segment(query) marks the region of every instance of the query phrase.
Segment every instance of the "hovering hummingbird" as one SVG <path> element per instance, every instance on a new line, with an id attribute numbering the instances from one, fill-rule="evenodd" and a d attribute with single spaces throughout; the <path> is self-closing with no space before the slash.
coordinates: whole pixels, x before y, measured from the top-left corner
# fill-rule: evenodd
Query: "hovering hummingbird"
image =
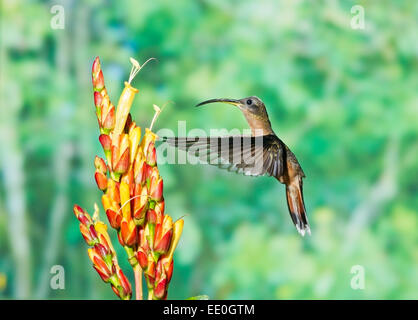
<path id="1" fill-rule="evenodd" d="M 289 211 L 293 222 L 301 235 L 310 234 L 310 229 L 305 209 L 303 193 L 303 179 L 305 175 L 298 161 L 293 153 L 273 131 L 264 103 L 258 97 L 253 96 L 241 99 L 212 99 L 201 102 L 196 107 L 212 103 L 220 102 L 230 104 L 239 108 L 245 117 L 251 129 L 251 136 L 203 137 L 164 137 L 163 140 L 174 146 L 186 151 L 213 165 L 233 171 L 253 176 L 260 176 L 265 175 L 273 177 L 286 186 L 286 197 Z"/>

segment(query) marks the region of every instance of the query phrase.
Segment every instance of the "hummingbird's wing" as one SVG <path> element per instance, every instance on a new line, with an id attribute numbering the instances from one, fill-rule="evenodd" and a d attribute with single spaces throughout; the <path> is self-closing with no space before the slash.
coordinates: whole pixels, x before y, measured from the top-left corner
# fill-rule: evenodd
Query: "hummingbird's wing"
<path id="1" fill-rule="evenodd" d="M 222 169 L 253 176 L 268 175 L 276 177 L 282 176 L 283 172 L 283 146 L 274 135 L 258 136 L 259 137 L 245 136 L 213 137 L 166 137 L 162 139 L 170 145 L 174 146 L 200 159 L 201 163 L 206 163 L 211 165 L 215 165 Z"/>

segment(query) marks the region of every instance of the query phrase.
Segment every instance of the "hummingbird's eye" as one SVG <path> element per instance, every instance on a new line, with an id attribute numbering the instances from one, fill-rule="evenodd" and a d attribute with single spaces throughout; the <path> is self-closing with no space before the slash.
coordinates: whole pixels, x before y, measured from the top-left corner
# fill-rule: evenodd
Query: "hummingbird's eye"
<path id="1" fill-rule="evenodd" d="M 246 102 L 247 105 L 252 105 L 252 100 L 250 99 L 249 98 Z"/>

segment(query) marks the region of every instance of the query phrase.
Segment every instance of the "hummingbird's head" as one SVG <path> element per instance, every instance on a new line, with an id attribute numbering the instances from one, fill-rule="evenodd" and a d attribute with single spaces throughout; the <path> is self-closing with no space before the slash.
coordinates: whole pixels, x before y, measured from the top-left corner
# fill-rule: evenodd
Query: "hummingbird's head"
<path id="1" fill-rule="evenodd" d="M 219 99 L 212 99 L 201 102 L 196 107 L 211 103 L 220 102 L 229 104 L 233 105 L 237 107 L 241 110 L 254 134 L 256 129 L 262 130 L 262 134 L 269 134 L 273 133 L 267 112 L 264 104 L 262 100 L 255 96 L 245 97 L 247 98 L 237 99 L 227 99 L 223 98 Z"/>

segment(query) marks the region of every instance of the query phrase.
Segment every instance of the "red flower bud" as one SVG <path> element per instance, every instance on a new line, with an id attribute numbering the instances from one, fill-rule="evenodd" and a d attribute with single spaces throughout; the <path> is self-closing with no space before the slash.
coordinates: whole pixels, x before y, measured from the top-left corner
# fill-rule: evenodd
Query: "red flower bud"
<path id="1" fill-rule="evenodd" d="M 105 117 L 102 123 L 102 126 L 104 129 L 111 130 L 114 128 L 115 124 L 115 107 L 112 105 L 110 109 L 107 114 L 108 115 L 101 115 Z"/>
<path id="2" fill-rule="evenodd" d="M 122 220 L 121 225 L 120 234 L 121 232 L 121 237 L 123 241 L 124 245 L 131 246 L 132 246 L 136 243 L 137 239 L 137 233 L 136 226 L 132 220 L 126 221 L 128 220 Z"/>
<path id="3" fill-rule="evenodd" d="M 122 174 L 126 172 L 128 170 L 129 166 L 129 148 L 126 149 L 122 155 L 119 160 L 113 157 L 116 148 L 112 147 L 112 161 L 114 165 L 113 167 L 115 173 Z M 116 162 L 117 160 L 116 165 L 113 161 L 114 158 L 115 159 Z"/>
<path id="4" fill-rule="evenodd" d="M 115 288 L 112 284 L 111 287 L 114 293 L 120 298 L 120 296 L 119 292 L 116 287 Z"/>
<path id="5" fill-rule="evenodd" d="M 155 224 L 157 220 L 157 216 L 155 210 L 152 209 L 148 209 L 147 212 L 147 222 L 151 224 Z"/>
<path id="6" fill-rule="evenodd" d="M 94 267 L 97 271 L 103 280 L 103 281 L 107 282 L 112 275 L 111 271 L 98 253 L 97 250 L 89 248 L 88 251 L 89 257 L 92 262 Z"/>
<path id="7" fill-rule="evenodd" d="M 166 293 L 167 285 L 167 279 L 165 278 L 161 280 L 155 285 L 154 294 L 155 298 L 159 299 L 163 299 Z"/>
<path id="8" fill-rule="evenodd" d="M 155 210 L 157 214 L 157 216 L 162 216 L 162 217 L 164 216 L 165 206 L 165 202 L 163 198 L 158 202 L 157 202 L 155 206 Z"/>
<path id="9" fill-rule="evenodd" d="M 108 187 L 106 195 L 107 195 L 109 200 L 115 207 L 112 209 L 119 209 L 119 207 L 118 203 L 120 203 L 120 183 L 118 182 L 116 182 L 112 179 L 108 179 Z"/>
<path id="10" fill-rule="evenodd" d="M 110 252 L 108 250 L 103 244 L 98 243 L 96 244 L 95 244 L 94 248 L 97 253 L 98 254 L 102 257 L 105 258 Z"/>
<path id="11" fill-rule="evenodd" d="M 151 179 L 149 193 L 150 193 L 150 197 L 152 200 L 159 201 L 162 199 L 163 193 L 163 181 L 161 178 L 157 178 L 153 177 Z"/>
<path id="12" fill-rule="evenodd" d="M 146 187 L 142 187 L 142 186 L 137 184 L 136 186 L 135 184 L 134 195 L 135 199 L 133 201 L 133 214 L 134 220 L 137 225 L 143 225 L 145 219 L 144 219 L 147 207 L 148 207 L 148 195 Z"/>
<path id="13" fill-rule="evenodd" d="M 104 81 L 103 74 L 101 69 L 99 57 L 96 57 L 92 67 L 92 80 L 95 91 L 99 91 L 103 89 L 104 87 Z"/>
<path id="14" fill-rule="evenodd" d="M 92 245 L 94 244 L 95 240 L 95 238 L 91 236 L 91 235 L 87 226 L 83 224 L 81 224 L 79 225 L 80 231 L 86 243 L 91 246 Z"/>
<path id="15" fill-rule="evenodd" d="M 151 255 L 149 255 L 148 258 L 148 265 L 145 272 L 146 276 L 147 276 L 152 279 L 153 282 L 155 278 L 156 266 L 156 265 Z"/>
<path id="16" fill-rule="evenodd" d="M 141 226 L 139 229 L 138 236 L 139 246 L 145 251 L 143 252 L 147 252 L 149 251 L 149 247 L 146 236 L 144 227 L 143 229 Z"/>
<path id="17" fill-rule="evenodd" d="M 154 247 L 154 251 L 155 251 L 160 254 L 165 254 L 168 250 L 170 246 L 172 234 L 172 229 L 169 229 L 159 240 L 157 237 L 157 233 L 156 236 Z M 163 227 L 159 227 L 160 231 L 162 228 Z M 160 226 L 161 226 L 161 224 L 157 225 Z"/>
<path id="18" fill-rule="evenodd" d="M 124 292 L 125 296 L 129 296 L 132 294 L 132 290 L 131 285 L 128 280 L 124 274 L 121 269 L 118 269 L 117 271 L 117 275 L 119 279 Z"/>
<path id="19" fill-rule="evenodd" d="M 104 88 L 104 79 L 102 71 L 100 70 L 97 76 L 93 81 L 95 89 L 100 91 L 101 90 Z"/>
<path id="20" fill-rule="evenodd" d="M 99 92 L 95 91 L 94 94 L 94 103 L 97 108 L 99 108 L 101 106 L 103 98 L 102 96 Z"/>
<path id="21" fill-rule="evenodd" d="M 165 269 L 168 283 L 169 282 L 170 282 L 172 277 L 173 271 L 173 260 L 171 260 L 170 263 L 165 264 Z"/>
<path id="22" fill-rule="evenodd" d="M 107 173 L 107 167 L 105 162 L 104 159 L 100 158 L 101 157 L 96 156 L 94 162 L 95 167 L 97 171 L 102 173 L 105 174 Z"/>
<path id="23" fill-rule="evenodd" d="M 143 248 L 139 248 L 137 252 L 137 258 L 138 262 L 143 270 L 147 270 L 146 269 L 148 265 L 148 259 L 146 254 Z"/>
<path id="24" fill-rule="evenodd" d="M 108 282 L 108 281 L 110 277 L 110 276 L 102 271 L 98 266 L 94 265 L 93 266 L 93 267 L 97 272 L 101 278 L 104 282 Z"/>
<path id="25" fill-rule="evenodd" d="M 97 185 L 100 190 L 105 191 L 107 188 L 108 183 L 107 182 L 107 176 L 104 174 L 100 172 L 96 171 L 95 176 L 95 180 Z"/>
<path id="26" fill-rule="evenodd" d="M 146 161 L 148 165 L 153 167 L 154 166 L 156 165 L 156 150 L 155 145 L 153 141 L 152 140 L 149 144 L 147 151 L 146 157 Z"/>
<path id="27" fill-rule="evenodd" d="M 111 249 L 109 244 L 105 236 L 101 233 L 99 234 L 99 238 L 101 245 L 103 245 L 105 248 L 107 253 L 111 253 Z"/>
<path id="28" fill-rule="evenodd" d="M 105 152 L 111 150 L 112 143 L 111 139 L 108 135 L 104 134 L 102 134 L 99 136 L 99 140 Z"/>
<path id="29" fill-rule="evenodd" d="M 91 222 L 87 217 L 86 215 L 82 214 L 81 213 L 78 217 L 78 219 L 83 225 L 88 226 Z"/>
<path id="30" fill-rule="evenodd" d="M 106 212 L 108 219 L 108 220 L 113 229 L 119 229 L 121 224 L 122 216 L 121 214 L 116 212 L 111 209 L 106 210 Z"/>
<path id="31" fill-rule="evenodd" d="M 79 215 L 84 215 L 85 211 L 79 206 L 78 205 L 74 205 L 73 207 L 73 211 L 76 217 L 77 217 L 78 219 Z"/>
<path id="32" fill-rule="evenodd" d="M 96 57 L 93 63 L 92 68 L 92 72 L 93 76 L 98 73 L 101 69 L 100 61 L 99 57 Z"/>
<path id="33" fill-rule="evenodd" d="M 92 237 L 93 238 L 97 239 L 95 238 L 97 238 L 97 233 L 95 229 L 93 224 L 91 224 L 89 228 L 90 234 Z"/>

